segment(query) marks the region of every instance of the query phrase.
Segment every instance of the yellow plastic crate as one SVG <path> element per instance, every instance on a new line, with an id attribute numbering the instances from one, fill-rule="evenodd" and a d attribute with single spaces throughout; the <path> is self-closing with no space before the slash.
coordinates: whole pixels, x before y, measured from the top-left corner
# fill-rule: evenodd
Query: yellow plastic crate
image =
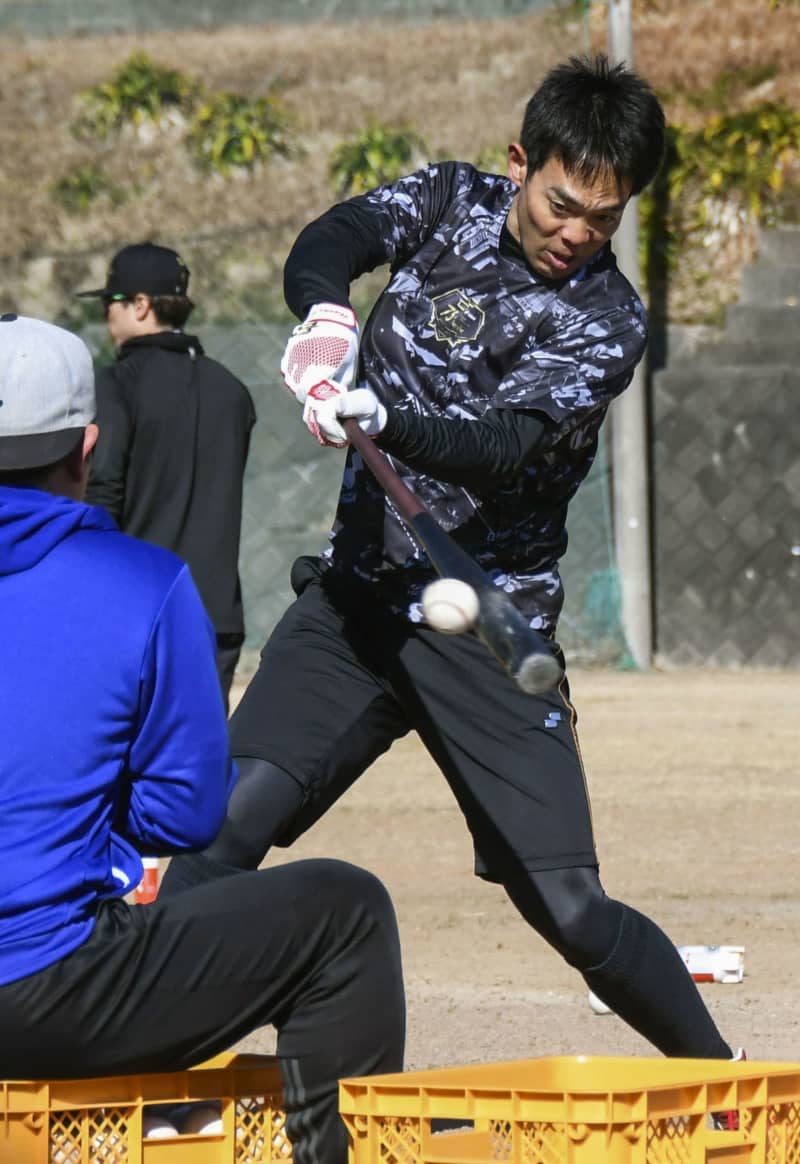
<path id="1" fill-rule="evenodd" d="M 275 1057 L 226 1053 L 185 1071 L 71 1080 L 0 1082 L 0 1164 L 270 1164 L 291 1161 L 291 1147 L 286 1135 L 281 1080 Z M 223 1129 L 221 1134 L 181 1136 L 164 1140 L 142 1138 L 142 1111 L 151 1104 L 220 1100 Z"/>
<path id="2" fill-rule="evenodd" d="M 520 1164 L 698 1164 L 705 1161 L 768 1164 L 800 1164 L 800 1063 L 722 1062 L 709 1060 L 579 1057 L 547 1058 L 343 1080 L 340 1084 L 340 1109 L 350 1135 L 350 1164 L 474 1164 L 499 1161 Z M 729 1109 L 738 1109 L 740 1126 L 735 1132 L 713 1130 L 709 1116 Z M 459 1125 L 450 1131 L 437 1130 L 436 1120 Z"/>

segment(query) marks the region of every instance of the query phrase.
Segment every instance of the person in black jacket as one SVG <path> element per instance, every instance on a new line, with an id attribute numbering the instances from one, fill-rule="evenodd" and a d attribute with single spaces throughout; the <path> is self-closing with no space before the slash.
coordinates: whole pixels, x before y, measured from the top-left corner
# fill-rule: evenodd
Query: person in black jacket
<path id="1" fill-rule="evenodd" d="M 255 411 L 248 389 L 221 364 L 205 356 L 199 340 L 182 329 L 194 306 L 188 295 L 189 270 L 174 250 L 147 242 L 124 247 L 112 259 L 105 287 L 79 293 L 79 297 L 98 297 L 102 304 L 109 333 L 118 350 L 115 364 L 97 373 L 98 422 L 101 429 L 87 494 L 89 503 L 104 506 L 124 532 L 172 550 L 187 562 L 216 632 L 218 672 L 226 704 L 245 633 L 238 563 L 244 474 Z"/>

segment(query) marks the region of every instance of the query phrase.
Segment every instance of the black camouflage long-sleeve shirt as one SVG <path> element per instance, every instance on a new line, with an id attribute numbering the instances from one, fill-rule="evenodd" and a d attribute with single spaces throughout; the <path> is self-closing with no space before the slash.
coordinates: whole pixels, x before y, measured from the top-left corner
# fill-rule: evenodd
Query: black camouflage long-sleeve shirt
<path id="1" fill-rule="evenodd" d="M 509 479 L 471 488 L 446 482 L 393 461 L 406 482 L 438 520 L 514 600 L 536 629 L 553 631 L 564 597 L 557 564 L 566 547 L 566 507 L 593 464 L 600 426 L 611 402 L 629 383 L 646 345 L 645 309 L 606 245 L 592 262 L 561 284 L 548 283 L 531 270 L 505 224 L 517 187 L 507 179 L 451 162 L 434 165 L 335 208 L 304 231 L 302 254 L 331 254 L 330 241 L 347 239 L 346 253 L 313 272 L 301 258 L 287 262 L 287 300 L 299 312 L 322 297 L 347 302 L 347 281 L 385 261 L 392 275 L 363 330 L 359 376 L 388 406 L 420 416 L 478 420 L 490 410 L 507 409 L 536 413 L 546 420 L 546 435 L 532 463 Z M 386 600 L 418 622 L 420 593 L 433 571 L 397 512 L 353 449 L 348 454 L 328 558 L 332 567 L 380 584 Z"/>

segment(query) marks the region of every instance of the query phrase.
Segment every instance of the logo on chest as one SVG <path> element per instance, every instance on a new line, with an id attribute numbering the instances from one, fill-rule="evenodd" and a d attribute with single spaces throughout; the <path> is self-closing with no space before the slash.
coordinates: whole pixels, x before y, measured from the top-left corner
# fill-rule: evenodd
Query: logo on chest
<path id="1" fill-rule="evenodd" d="M 463 343 L 474 341 L 481 332 L 486 315 L 477 302 L 470 298 L 461 289 L 455 289 L 437 296 L 433 298 L 430 323 L 438 340 L 446 342 L 452 346 Z"/>

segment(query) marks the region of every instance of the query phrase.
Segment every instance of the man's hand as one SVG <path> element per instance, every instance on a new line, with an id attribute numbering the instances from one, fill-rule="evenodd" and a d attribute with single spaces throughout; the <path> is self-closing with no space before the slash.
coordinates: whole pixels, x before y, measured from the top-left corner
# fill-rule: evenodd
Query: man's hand
<path id="1" fill-rule="evenodd" d="M 345 392 L 352 386 L 357 370 L 359 338 L 358 321 L 353 311 L 337 304 L 322 303 L 312 306 L 305 320 L 292 331 L 281 362 L 280 368 L 286 387 L 301 403 L 305 402 L 310 389 L 324 381 L 334 381 Z"/>
<path id="2" fill-rule="evenodd" d="M 303 418 L 309 429 L 321 445 L 341 448 L 348 444 L 348 438 L 339 420 L 349 417 L 356 418 L 361 429 L 369 436 L 377 436 L 385 427 L 387 419 L 386 409 L 369 388 L 358 388 L 346 393 L 337 383 L 325 382 L 314 386 L 309 390 L 304 407 Z"/>

